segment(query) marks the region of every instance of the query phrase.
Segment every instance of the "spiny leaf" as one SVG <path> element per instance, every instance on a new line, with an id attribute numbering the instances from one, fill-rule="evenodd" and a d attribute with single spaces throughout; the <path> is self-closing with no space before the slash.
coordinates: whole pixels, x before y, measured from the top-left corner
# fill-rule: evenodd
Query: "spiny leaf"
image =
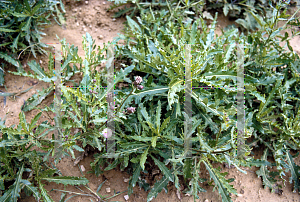
<path id="1" fill-rule="evenodd" d="M 130 26 L 131 30 L 136 30 L 137 29 L 141 34 L 141 29 L 139 25 L 132 19 L 128 16 L 126 16 L 127 22 L 128 20 L 128 25 Z"/>
<path id="2" fill-rule="evenodd" d="M 144 165 L 146 161 L 148 153 L 149 147 L 148 147 L 141 156 L 140 165 L 141 166 L 143 170 L 145 170 L 145 166 Z"/>
<path id="3" fill-rule="evenodd" d="M 153 201 L 152 200 L 152 199 L 157 197 L 158 193 L 159 193 L 163 190 L 161 189 L 165 189 L 166 194 L 167 193 L 167 189 L 166 188 L 168 184 L 169 180 L 166 176 L 163 176 L 163 178 L 155 183 L 154 186 L 149 193 L 147 197 L 147 202 Z"/>
<path id="4" fill-rule="evenodd" d="M 26 112 L 30 111 L 40 104 L 53 90 L 53 86 L 52 85 L 48 88 L 44 89 L 43 90 L 38 92 L 38 94 L 35 94 L 31 97 L 26 100 L 25 105 L 23 105 L 22 110 L 22 111 Z"/>
<path id="5" fill-rule="evenodd" d="M 135 187 L 136 183 L 137 182 L 140 175 L 140 174 L 142 167 L 141 168 L 140 164 L 138 164 L 133 174 L 133 176 L 130 182 L 130 185 L 133 187 Z"/>
<path id="6" fill-rule="evenodd" d="M 18 172 L 17 175 L 17 176 L 13 185 L 12 186 L 11 199 L 13 202 L 17 202 L 17 201 L 20 196 L 21 188 L 21 184 L 22 176 L 24 169 L 24 163 Z"/>
<path id="7" fill-rule="evenodd" d="M 7 53 L 0 52 L 0 58 L 2 58 L 6 61 L 15 66 L 19 68 L 20 64 L 19 66 L 19 62 L 12 57 L 6 54 Z"/>
<path id="8" fill-rule="evenodd" d="M 154 161 L 155 163 L 159 168 L 162 172 L 166 178 L 168 178 L 169 181 L 173 182 L 173 179 L 174 177 L 168 168 L 161 162 L 151 155 L 150 155 Z"/>
<path id="9" fill-rule="evenodd" d="M 47 191 L 44 187 L 44 186 L 40 181 L 39 183 L 39 188 L 41 192 L 41 194 L 43 198 L 45 201 L 46 202 L 54 202 L 52 198 L 48 195 Z"/>
<path id="10" fill-rule="evenodd" d="M 230 189 L 231 191 L 235 190 L 230 186 L 233 186 L 228 184 L 224 177 L 222 178 L 219 173 L 219 176 L 216 172 L 215 169 L 210 166 L 207 162 L 203 160 L 202 162 L 203 162 L 206 168 L 209 172 L 211 179 L 212 177 L 214 181 L 216 186 L 218 187 L 218 190 L 222 198 L 222 202 L 232 202 L 231 198 L 230 197 L 228 192 L 224 186 L 226 186 L 227 184 L 227 190 L 229 185 Z"/>
<path id="11" fill-rule="evenodd" d="M 48 177 L 40 178 L 40 180 L 45 180 L 50 182 L 54 182 L 58 184 L 69 185 L 85 185 L 89 183 L 88 179 L 82 177 L 66 176 L 57 176 L 53 177 Z"/>
<path id="12" fill-rule="evenodd" d="M 161 110 L 161 103 L 159 99 L 156 113 L 156 127 L 159 128 L 160 128 L 160 124 Z"/>
<path id="13" fill-rule="evenodd" d="M 298 188 L 298 193 L 300 193 L 300 166 L 299 166 L 295 164 L 292 156 L 288 150 L 287 152 L 287 156 L 286 154 L 287 161 L 289 165 L 289 169 L 291 172 L 290 182 L 291 184 L 293 180 L 294 182 L 294 191 L 295 193 Z"/>
<path id="14" fill-rule="evenodd" d="M 29 128 L 29 132 L 30 131 L 35 127 L 35 125 L 40 117 L 42 113 L 43 112 L 39 112 L 31 121 Z"/>
<path id="15" fill-rule="evenodd" d="M 266 189 L 267 186 L 268 187 L 272 190 L 274 189 L 275 182 L 274 178 L 273 178 L 268 175 L 269 171 L 268 172 L 267 166 L 261 166 L 260 170 L 256 171 L 256 173 L 258 176 L 259 178 L 261 175 L 263 182 L 263 183 Z M 266 148 L 262 157 L 260 158 L 263 160 L 267 161 L 267 158 L 268 148 Z"/>

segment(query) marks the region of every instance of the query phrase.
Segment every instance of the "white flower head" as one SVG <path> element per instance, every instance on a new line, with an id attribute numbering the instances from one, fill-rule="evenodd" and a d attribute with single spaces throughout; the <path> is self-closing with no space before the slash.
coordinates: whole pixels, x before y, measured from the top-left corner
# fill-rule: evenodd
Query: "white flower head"
<path id="1" fill-rule="evenodd" d="M 108 128 L 106 128 L 102 131 L 102 135 L 106 138 L 110 138 L 112 135 L 112 130 Z"/>

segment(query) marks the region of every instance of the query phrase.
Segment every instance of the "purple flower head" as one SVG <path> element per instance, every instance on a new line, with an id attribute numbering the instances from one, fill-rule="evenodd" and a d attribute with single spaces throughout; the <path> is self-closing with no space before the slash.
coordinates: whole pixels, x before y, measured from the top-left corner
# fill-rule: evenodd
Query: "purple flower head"
<path id="1" fill-rule="evenodd" d="M 134 107 L 129 107 L 128 106 L 127 111 L 129 114 L 134 113 L 136 108 Z"/>
<path id="2" fill-rule="evenodd" d="M 139 85 L 137 86 L 138 90 L 142 90 L 143 88 L 143 86 L 141 85 Z"/>
<path id="3" fill-rule="evenodd" d="M 137 85 L 141 83 L 142 83 L 143 79 L 142 81 L 142 77 L 138 76 L 135 78 L 135 82 L 133 82 Z"/>
<path id="4" fill-rule="evenodd" d="M 93 91 L 91 90 L 88 92 L 93 93 Z"/>
<path id="5" fill-rule="evenodd" d="M 93 79 L 94 84 L 96 81 L 96 79 Z"/>

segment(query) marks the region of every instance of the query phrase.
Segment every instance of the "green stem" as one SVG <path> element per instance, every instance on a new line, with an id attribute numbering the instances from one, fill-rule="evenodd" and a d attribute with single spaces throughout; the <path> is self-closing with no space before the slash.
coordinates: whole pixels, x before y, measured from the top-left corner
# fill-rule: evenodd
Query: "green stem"
<path id="1" fill-rule="evenodd" d="M 124 99 L 119 108 L 117 111 L 118 113 L 120 111 L 124 103 L 133 92 L 134 94 L 135 89 L 134 86 L 131 92 L 130 92 L 128 96 Z"/>
<path id="2" fill-rule="evenodd" d="M 219 137 L 219 136 L 221 132 L 222 125 L 220 125 L 219 133 L 218 134 L 216 140 L 215 146 L 217 146 L 218 141 Z"/>
<path id="3" fill-rule="evenodd" d="M 105 201 L 117 196 L 127 191 L 127 190 L 124 191 L 119 193 L 112 196 L 108 198 L 103 199 L 105 200 Z"/>
<path id="4" fill-rule="evenodd" d="M 127 99 L 135 90 L 135 89 L 134 87 L 130 93 L 121 104 L 119 108 L 116 113 L 119 112 L 122 107 L 122 106 Z M 105 122 L 99 127 L 101 128 L 107 123 Z M 115 113 L 114 115 L 116 115 Z"/>

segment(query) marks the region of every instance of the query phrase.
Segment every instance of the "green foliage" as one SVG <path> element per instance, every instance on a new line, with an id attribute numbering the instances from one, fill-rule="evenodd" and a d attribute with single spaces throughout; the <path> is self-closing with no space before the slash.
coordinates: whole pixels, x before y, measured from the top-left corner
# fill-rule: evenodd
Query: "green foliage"
<path id="1" fill-rule="evenodd" d="M 51 128 L 46 121 L 37 126 L 37 122 L 43 112 L 38 113 L 31 121 L 30 123 L 27 123 L 23 112 L 19 113 L 20 122 L 16 129 L 14 129 L 14 125 L 10 127 L 5 127 L 5 119 L 0 121 L 0 129 L 1 133 L 0 144 L 0 201 L 17 201 L 23 189 L 28 196 L 33 195 L 38 202 L 41 199 L 48 201 L 53 201 L 48 194 L 44 187 L 43 181 L 46 180 L 46 181 L 60 183 L 66 185 L 74 185 L 87 184 L 88 182 L 87 178 L 82 178 L 67 176 L 53 176 L 59 174 L 59 170 L 50 168 L 49 166 L 43 157 L 47 157 L 50 153 L 54 154 L 54 139 L 47 139 L 43 137 L 56 128 Z M 31 148 L 36 146 L 47 152 L 38 152 L 34 149 Z"/>
<path id="2" fill-rule="evenodd" d="M 23 70 L 19 61 L 20 56 L 25 50 L 25 53 L 30 52 L 36 57 L 36 51 L 44 55 L 47 52 L 43 49 L 48 45 L 41 43 L 41 35 L 45 35 L 45 33 L 41 32 L 41 26 L 46 24 L 50 24 L 49 17 L 53 17 L 58 24 L 64 24 L 64 20 L 62 14 L 57 7 L 57 4 L 60 4 L 61 8 L 65 13 L 64 8 L 60 1 L 46 0 L 48 1 L 27 0 L 23 1 L 19 0 L 12 0 L 8 1 L 0 1 L 0 42 L 1 40 L 0 48 L 0 52 L 1 64 L 5 61 L 11 64 L 17 68 L 19 72 Z M 56 17 L 58 17 L 60 22 L 57 21 Z"/>
<path id="3" fill-rule="evenodd" d="M 294 183 L 294 190 L 299 190 L 299 166 L 295 164 L 290 151 L 299 150 L 300 102 L 299 56 L 293 52 L 289 42 L 292 36 L 280 34 L 295 17 L 286 15 L 281 9 L 280 5 L 273 9 L 274 17 L 261 16 L 252 11 L 248 12 L 259 26 L 257 32 L 241 33 L 235 28 L 222 30 L 222 36 L 215 36 L 217 13 L 210 27 L 206 23 L 203 15 L 196 18 L 187 18 L 191 13 L 192 2 L 166 2 L 166 9 L 157 10 L 150 7 L 147 13 L 140 8 L 148 5 L 135 2 L 142 14 L 135 19 L 126 15 L 128 24 L 123 33 L 111 43 L 97 50 L 95 42 L 88 33 L 83 39 L 83 48 L 85 52 L 85 61 L 77 55 L 78 49 L 66 44 L 66 40 L 61 40 L 63 47 L 63 82 L 69 81 L 75 73 L 82 72 L 82 81 L 73 84 L 79 88 L 62 87 L 61 124 L 59 135 L 49 140 L 45 139 L 46 133 L 58 128 L 47 123 L 40 124 L 34 133 L 32 132 L 41 113 L 28 124 L 22 111 L 19 116 L 20 123 L 17 129 L 7 128 L 1 123 L 2 140 L 0 146 L 3 150 L 4 171 L 1 175 L 0 188 L 3 190 L 5 180 L 14 181 L 14 185 L 0 197 L 10 197 L 17 198 L 23 184 L 31 185 L 18 176 L 27 168 L 39 173 L 35 175 L 37 181 L 46 180 L 52 182 L 75 185 L 88 183 L 86 179 L 81 178 L 54 176 L 55 169 L 39 170 L 41 165 L 34 161 L 45 162 L 56 152 L 55 143 L 59 143 L 63 155 L 71 155 L 75 160 L 74 149 L 84 153 L 88 145 L 97 150 L 94 161 L 90 165 L 97 176 L 107 170 L 111 170 L 119 165 L 123 171 L 126 167 L 132 175 L 129 181 L 128 194 L 132 194 L 137 183 L 149 193 L 146 201 L 151 201 L 163 190 L 167 191 L 168 182 L 172 182 L 179 191 L 183 182 L 188 188 L 184 191 L 198 199 L 198 193 L 207 191 L 199 183 L 207 181 L 216 188 L 224 201 L 232 201 L 229 194 L 238 194 L 231 184 L 235 179 L 226 179 L 227 173 L 213 166 L 213 162 L 233 164 L 240 172 L 247 173 L 239 167 L 261 167 L 257 174 L 262 177 L 263 184 L 275 192 L 280 190 L 275 176 L 279 176 L 282 181 L 286 172 L 291 172 L 290 183 Z M 237 92 L 237 68 L 240 67 L 239 55 L 243 55 L 244 80 L 245 92 L 244 96 L 245 104 L 245 149 L 242 156 L 237 157 L 236 152 L 237 142 L 236 138 Z M 108 69 L 113 63 L 113 57 L 104 59 L 103 52 L 122 39 L 126 45 L 115 46 L 114 56 L 123 61 L 121 70 L 115 74 L 113 85 L 123 82 L 130 84 L 127 89 L 114 90 L 115 94 L 110 98 L 107 79 Z M 185 110 L 185 68 L 187 60 L 185 54 L 187 44 L 191 44 L 191 78 L 193 87 L 199 87 L 192 90 L 192 118 L 188 116 Z M 34 73 L 21 72 L 17 74 L 39 79 L 53 84 L 56 79 L 53 73 L 53 59 L 50 54 L 49 72 L 44 71 L 37 63 L 31 62 L 29 66 Z M 115 123 L 114 137 L 116 144 L 115 157 L 113 161 L 107 160 L 106 141 L 107 129 L 107 116 L 108 112 L 113 112 Z M 143 175 L 153 170 L 153 165 L 159 169 L 163 176 L 150 187 Z M 50 88 L 42 91 L 29 100 L 25 110 L 33 108 L 50 92 Z M 17 170 L 9 170 L 5 166 L 8 158 L 16 158 L 6 155 L 10 150 L 22 160 L 15 162 Z M 266 150 L 261 159 L 255 159 L 249 155 L 256 144 Z M 28 156 L 27 153 L 34 152 L 24 147 L 28 144 L 35 145 L 45 151 L 44 158 L 39 157 L 37 152 Z M 52 201 L 40 182 L 38 188 L 41 197 L 48 201 Z M 200 178 L 200 166 L 202 162 L 209 175 L 205 179 Z M 132 73 L 142 78 L 142 88 L 137 86 L 137 80 L 133 80 Z M 187 158 L 185 144 L 189 138 L 191 158 Z M 277 28 L 277 22 L 289 18 L 284 26 Z M 278 172 L 270 172 L 267 168 L 275 164 Z M 97 71 L 96 67 L 105 61 L 107 66 Z M 275 160 L 274 164 L 268 163 L 268 152 Z M 187 128 L 185 122 L 189 117 L 192 126 Z M 288 50 L 280 46 L 279 42 L 285 42 Z M 41 110 L 55 112 L 51 106 Z M 235 44 L 243 45 L 242 54 Z M 75 143 L 82 142 L 82 148 Z M 179 181 L 182 176 L 185 182 Z M 68 65 L 74 64 L 73 69 Z M 180 3 L 186 6 L 179 7 Z M 300 34 L 296 32 L 293 36 Z"/>

